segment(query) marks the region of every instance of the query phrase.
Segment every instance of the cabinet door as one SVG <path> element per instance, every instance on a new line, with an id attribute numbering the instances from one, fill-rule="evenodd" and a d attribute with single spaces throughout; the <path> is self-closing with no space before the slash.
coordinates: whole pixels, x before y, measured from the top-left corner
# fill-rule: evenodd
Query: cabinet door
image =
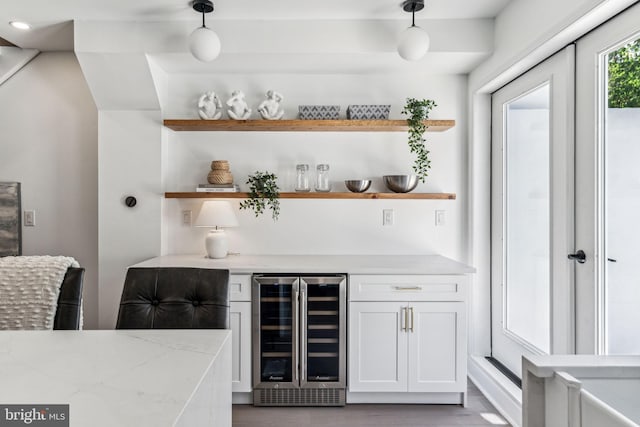
<path id="1" fill-rule="evenodd" d="M 466 392 L 466 327 L 465 304 L 461 302 L 418 302 L 409 304 L 408 321 L 408 392 Z"/>
<path id="2" fill-rule="evenodd" d="M 407 334 L 404 329 L 406 303 L 396 302 L 351 302 L 349 306 L 349 312 L 348 387 L 350 392 L 384 392 L 407 391 Z"/>
<path id="3" fill-rule="evenodd" d="M 232 332 L 232 392 L 252 392 L 251 379 L 251 302 L 230 302 L 230 325 Z"/>

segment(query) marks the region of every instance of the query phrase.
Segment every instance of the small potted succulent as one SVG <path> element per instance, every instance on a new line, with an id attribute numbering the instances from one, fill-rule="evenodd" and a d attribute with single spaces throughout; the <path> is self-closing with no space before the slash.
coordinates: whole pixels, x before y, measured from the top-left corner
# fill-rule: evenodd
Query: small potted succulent
<path id="1" fill-rule="evenodd" d="M 429 113 L 437 105 L 434 100 L 424 99 L 407 98 L 406 103 L 401 113 L 408 116 L 407 123 L 409 128 L 408 133 L 408 144 L 410 148 L 410 152 L 416 154 L 416 159 L 413 166 L 413 170 L 420 181 L 424 183 L 430 167 L 429 151 L 425 148 L 425 140 L 423 136 L 427 128 L 423 121 L 428 119 Z"/>
<path id="2" fill-rule="evenodd" d="M 249 197 L 238 205 L 240 209 L 251 209 L 257 217 L 268 209 L 271 209 L 273 221 L 278 220 L 280 210 L 279 197 L 279 188 L 277 184 L 277 176 L 266 171 L 262 172 L 257 171 L 253 175 L 249 175 L 247 182 L 249 186 Z"/>

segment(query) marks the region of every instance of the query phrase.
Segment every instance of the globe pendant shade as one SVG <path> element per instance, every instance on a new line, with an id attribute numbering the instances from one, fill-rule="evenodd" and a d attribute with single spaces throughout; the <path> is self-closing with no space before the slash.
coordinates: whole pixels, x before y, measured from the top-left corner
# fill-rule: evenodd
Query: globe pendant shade
<path id="1" fill-rule="evenodd" d="M 193 56 L 197 59 L 203 62 L 209 62 L 217 58 L 221 50 L 221 43 L 217 34 L 209 28 L 203 26 L 194 30 L 189 37 L 189 48 Z"/>
<path id="2" fill-rule="evenodd" d="M 429 49 L 430 43 L 430 38 L 426 31 L 419 27 L 415 26 L 411 26 L 402 32 L 399 37 L 398 44 L 398 53 L 404 60 L 415 61 L 421 59 L 426 54 Z"/>

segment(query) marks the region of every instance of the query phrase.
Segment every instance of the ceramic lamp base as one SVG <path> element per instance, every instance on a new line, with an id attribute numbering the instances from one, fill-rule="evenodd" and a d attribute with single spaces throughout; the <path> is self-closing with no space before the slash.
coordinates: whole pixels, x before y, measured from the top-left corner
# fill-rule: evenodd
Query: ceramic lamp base
<path id="1" fill-rule="evenodd" d="M 208 234 L 205 240 L 205 245 L 208 257 L 216 259 L 225 258 L 228 253 L 228 245 L 227 238 L 225 232 L 221 228 L 216 230 L 211 230 Z"/>

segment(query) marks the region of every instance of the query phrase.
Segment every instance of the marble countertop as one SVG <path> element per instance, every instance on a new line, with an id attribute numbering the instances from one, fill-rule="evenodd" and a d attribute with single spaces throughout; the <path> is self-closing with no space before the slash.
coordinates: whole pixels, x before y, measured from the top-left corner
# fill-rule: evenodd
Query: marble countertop
<path id="1" fill-rule="evenodd" d="M 404 274 L 464 274 L 476 272 L 474 268 L 441 255 L 231 255 L 223 259 L 211 259 L 199 254 L 190 255 L 166 255 L 150 259 L 134 265 L 131 267 L 181 267 L 229 269 L 232 274 L 263 273 L 331 273 L 364 274 L 391 274 L 395 275 Z"/>
<path id="2" fill-rule="evenodd" d="M 95 331 L 0 331 L 0 403 L 5 404 L 69 404 L 70 426 L 155 426 L 212 425 L 193 421 L 195 415 L 188 412 L 207 401 L 205 411 L 212 412 L 212 390 L 203 385 L 213 381 L 210 377 L 217 364 L 229 365 L 220 367 L 224 371 L 231 371 L 231 332 L 227 330 L 103 330 Z M 228 419 L 230 425 L 231 395 L 231 378 L 229 374 L 228 383 Z"/>

